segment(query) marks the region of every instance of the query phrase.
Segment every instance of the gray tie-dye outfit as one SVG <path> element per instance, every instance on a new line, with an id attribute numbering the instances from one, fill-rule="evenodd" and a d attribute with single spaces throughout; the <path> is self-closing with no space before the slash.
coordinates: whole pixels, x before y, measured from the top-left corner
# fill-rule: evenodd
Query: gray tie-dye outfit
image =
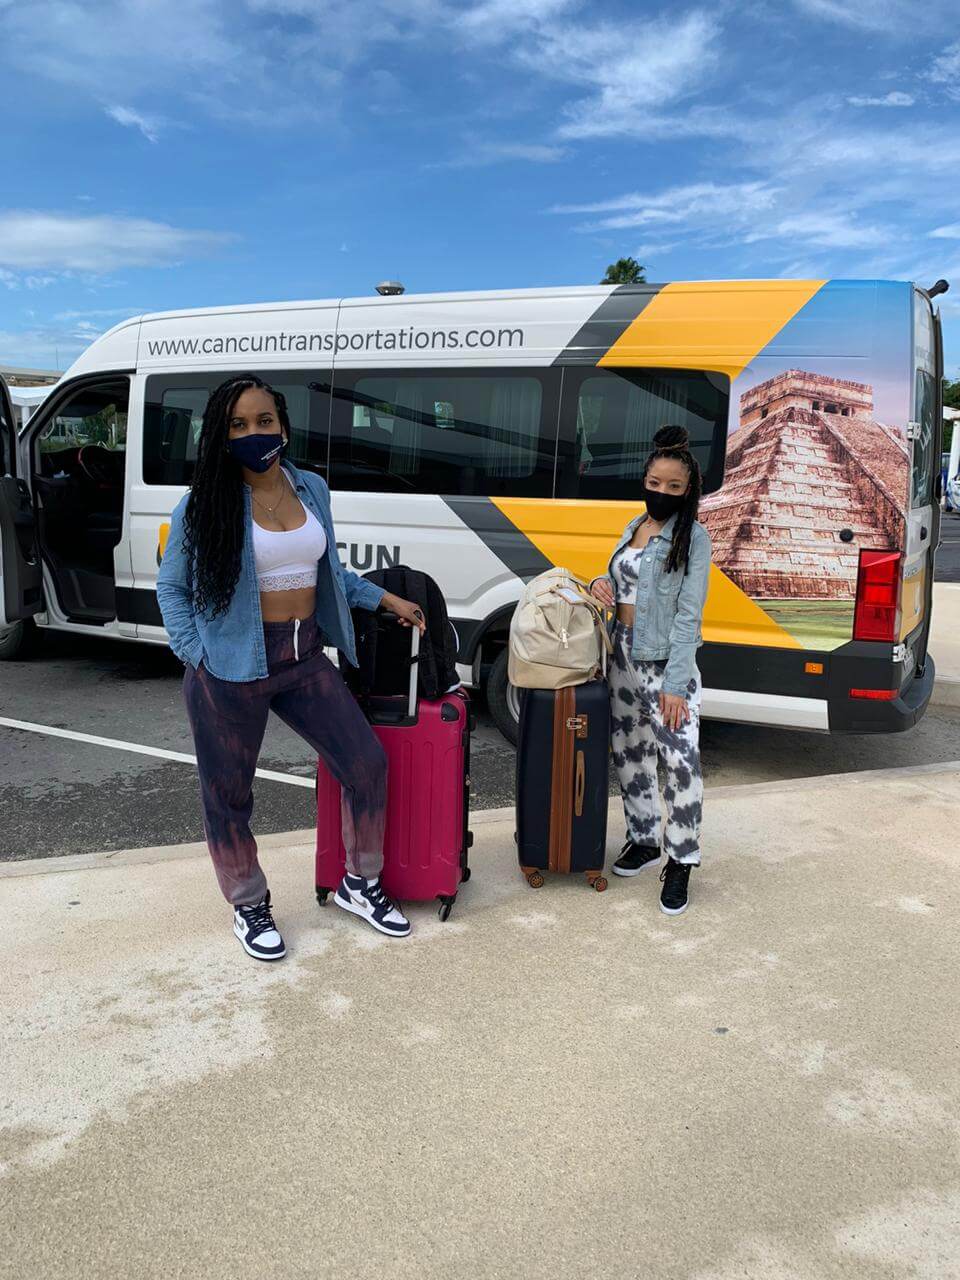
<path id="1" fill-rule="evenodd" d="M 642 548 L 630 548 L 635 532 L 646 517 L 642 515 L 629 523 L 612 555 L 606 578 L 618 602 L 635 606 L 635 626 L 615 625 L 614 652 L 609 674 L 612 710 L 612 748 L 621 786 L 629 839 L 638 845 L 659 846 L 676 862 L 700 864 L 700 830 L 703 792 L 699 750 L 701 683 L 696 659 L 711 562 L 711 539 L 699 523 L 692 527 L 689 560 L 684 570 L 666 569 L 676 518 L 672 516 Z M 665 727 L 659 705 L 660 692 L 685 697 L 691 718 L 675 732 Z M 668 816 L 661 833 L 661 793 Z M 662 794 L 658 781 L 658 761 L 663 774 Z"/>
<path id="2" fill-rule="evenodd" d="M 666 728 L 658 705 L 667 661 L 638 661 L 631 657 L 633 629 L 617 622 L 614 633 L 614 650 L 609 676 L 612 710 L 612 751 L 620 782 L 629 839 L 639 845 L 658 846 L 673 860 L 694 865 L 700 864 L 700 830 L 703 792 L 699 750 L 700 676 L 691 677 L 686 698 L 691 718 L 676 731 Z M 662 795 L 668 818 L 662 832 L 658 760 L 664 773 Z"/>

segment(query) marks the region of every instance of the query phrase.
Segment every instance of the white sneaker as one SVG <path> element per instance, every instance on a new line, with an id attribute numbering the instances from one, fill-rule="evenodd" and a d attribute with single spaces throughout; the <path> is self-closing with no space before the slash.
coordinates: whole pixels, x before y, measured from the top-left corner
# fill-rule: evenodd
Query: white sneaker
<path id="1" fill-rule="evenodd" d="M 361 917 L 379 931 L 390 936 L 403 937 L 411 933 L 411 926 L 397 906 L 384 892 L 378 878 L 368 880 L 362 877 L 346 874 L 334 896 L 335 902 L 343 909 Z"/>
<path id="2" fill-rule="evenodd" d="M 260 902 L 253 905 L 235 907 L 234 922 L 234 931 L 245 951 L 251 956 L 260 960 L 271 961 L 283 958 L 286 953 L 284 942 L 274 923 L 271 911 L 271 900 L 269 891 Z"/>

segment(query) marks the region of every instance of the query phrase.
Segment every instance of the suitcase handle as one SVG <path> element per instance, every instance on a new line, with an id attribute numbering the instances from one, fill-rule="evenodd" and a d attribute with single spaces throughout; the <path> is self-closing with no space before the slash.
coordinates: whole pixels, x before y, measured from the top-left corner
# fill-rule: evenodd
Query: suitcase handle
<path id="1" fill-rule="evenodd" d="M 417 715 L 418 701 L 418 667 L 420 647 L 420 630 L 416 627 L 411 625 L 411 647 L 410 674 L 408 692 L 408 716 L 410 720 L 415 720 Z M 396 620 L 399 626 L 399 615 L 383 609 L 382 615 Z"/>
<path id="2" fill-rule="evenodd" d="M 575 787 L 575 799 L 574 812 L 576 817 L 581 817 L 583 813 L 583 806 L 585 794 L 585 754 L 583 750 L 579 750 L 576 754 Z"/>

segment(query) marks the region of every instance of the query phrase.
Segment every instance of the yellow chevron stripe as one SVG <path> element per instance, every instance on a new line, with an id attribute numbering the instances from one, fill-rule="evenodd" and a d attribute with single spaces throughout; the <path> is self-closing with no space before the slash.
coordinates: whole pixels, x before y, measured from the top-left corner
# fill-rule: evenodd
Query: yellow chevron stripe
<path id="1" fill-rule="evenodd" d="M 626 366 L 700 369 L 723 373 L 734 379 L 825 284 L 826 280 L 802 281 L 784 280 L 688 282 L 666 284 L 599 361 L 600 366 Z"/>
<path id="2" fill-rule="evenodd" d="M 606 572 L 612 550 L 624 527 L 643 507 L 635 503 L 603 501 L 493 498 L 492 502 L 551 563 L 563 566 L 586 581 Z M 711 569 L 710 584 L 703 621 L 704 639 L 710 642 L 796 649 L 805 647 L 778 624 L 715 565 Z"/>

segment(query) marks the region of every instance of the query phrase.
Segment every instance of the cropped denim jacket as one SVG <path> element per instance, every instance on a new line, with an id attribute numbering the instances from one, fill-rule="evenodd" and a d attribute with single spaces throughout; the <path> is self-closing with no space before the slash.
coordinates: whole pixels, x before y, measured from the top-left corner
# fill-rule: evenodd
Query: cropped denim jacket
<path id="1" fill-rule="evenodd" d="M 697 522 L 692 527 L 687 571 L 667 571 L 665 566 L 677 517 L 672 515 L 659 533 L 652 536 L 639 560 L 636 607 L 631 652 L 634 661 L 666 661 L 662 687 L 665 693 L 686 696 L 690 679 L 697 675 L 696 652 L 702 642 L 702 619 L 709 579 L 712 545 L 706 529 Z M 631 541 L 638 526 L 647 518 L 644 513 L 629 523 L 615 548 L 605 578 L 616 592 L 611 570 L 615 555 Z"/>
<path id="2" fill-rule="evenodd" d="M 193 591 L 191 566 L 183 546 L 185 513 L 189 494 L 175 508 L 157 582 L 157 596 L 172 651 L 184 662 L 196 669 L 202 661 L 211 674 L 224 681 L 245 682 L 267 677 L 268 670 L 253 547 L 251 491 L 244 486 L 244 538 L 239 579 L 227 610 L 215 618 L 196 609 Z M 327 536 L 327 552 L 318 563 L 315 617 L 326 644 L 338 648 L 356 665 L 355 641 L 350 609 L 354 607 L 376 610 L 384 593 L 382 589 L 340 566 L 328 487 L 321 477 L 282 463 L 301 502 L 321 523 Z"/>

